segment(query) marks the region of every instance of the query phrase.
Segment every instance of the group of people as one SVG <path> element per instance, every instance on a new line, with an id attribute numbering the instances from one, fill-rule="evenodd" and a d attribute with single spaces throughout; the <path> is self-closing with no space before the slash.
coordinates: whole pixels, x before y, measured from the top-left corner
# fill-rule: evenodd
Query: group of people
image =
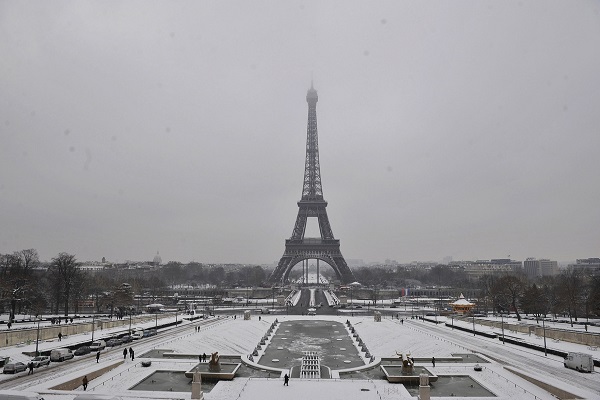
<path id="1" fill-rule="evenodd" d="M 57 324 L 61 325 L 62 318 L 60 317 L 53 317 L 55 318 L 51 318 L 50 321 L 52 325 Z M 64 317 L 64 321 L 65 323 L 69 323 L 69 321 L 72 325 L 73 321 L 73 318 Z"/>
<path id="2" fill-rule="evenodd" d="M 127 354 L 129 353 L 129 355 L 132 361 L 134 360 L 134 351 L 131 346 L 129 349 L 129 351 L 126 346 L 123 351 L 124 360 L 125 359 L 127 358 Z"/>
<path id="3" fill-rule="evenodd" d="M 199 361 L 202 362 L 206 362 L 207 356 L 204 352 L 202 355 L 199 355 Z"/>

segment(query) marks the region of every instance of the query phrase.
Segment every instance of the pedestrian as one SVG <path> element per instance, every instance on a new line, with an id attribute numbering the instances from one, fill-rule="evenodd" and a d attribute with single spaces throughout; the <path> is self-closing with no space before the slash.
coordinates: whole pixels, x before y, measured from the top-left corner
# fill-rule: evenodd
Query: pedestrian
<path id="1" fill-rule="evenodd" d="M 199 362 L 202 362 L 202 356 L 203 355 L 199 354 Z"/>
<path id="2" fill-rule="evenodd" d="M 73 321 L 73 318 L 70 318 L 70 322 L 72 325 Z"/>
<path id="3" fill-rule="evenodd" d="M 61 334 L 59 331 L 58 336 L 59 341 L 63 340 L 62 339 L 62 332 Z"/>
<path id="4" fill-rule="evenodd" d="M 30 361 L 27 366 L 29 370 L 28 375 L 33 374 L 34 367 L 33 362 Z"/>
<path id="5" fill-rule="evenodd" d="M 259 321 L 261 321 L 261 316 L 259 316 Z"/>
<path id="6" fill-rule="evenodd" d="M 432 364 L 434 368 L 435 366 L 435 357 L 432 357 Z"/>
<path id="7" fill-rule="evenodd" d="M 403 320 L 402 318 L 401 323 L 403 326 L 404 319 Z"/>
<path id="8" fill-rule="evenodd" d="M 289 377 L 288 374 L 285 374 L 284 377 L 284 386 L 290 386 L 288 385 L 289 381 Z"/>
<path id="9" fill-rule="evenodd" d="M 134 349 L 133 351 L 132 347 L 129 348 L 129 352 L 132 362 L 134 359 Z"/>
<path id="10" fill-rule="evenodd" d="M 98 364 L 100 356 L 100 351 L 99 350 L 96 354 L 96 358 Z"/>
<path id="11" fill-rule="evenodd" d="M 82 382 L 83 386 L 83 390 L 86 391 L 88 384 L 88 380 L 87 375 L 83 377 Z"/>
<path id="12" fill-rule="evenodd" d="M 202 357 L 202 361 L 205 362 L 206 362 L 206 357 L 207 357 L 205 353 L 203 353 Z"/>
<path id="13" fill-rule="evenodd" d="M 126 359 L 128 351 L 127 352 L 127 348 L 126 347 L 123 351 L 124 360 L 125 359 Z"/>
<path id="14" fill-rule="evenodd" d="M 12 324 L 13 323 L 9 322 L 7 324 L 8 329 L 11 329 Z"/>

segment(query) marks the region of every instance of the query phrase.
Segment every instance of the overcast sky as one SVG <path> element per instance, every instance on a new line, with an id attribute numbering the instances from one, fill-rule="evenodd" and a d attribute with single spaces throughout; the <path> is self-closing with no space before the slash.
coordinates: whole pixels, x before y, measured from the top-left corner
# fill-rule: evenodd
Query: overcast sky
<path id="1" fill-rule="evenodd" d="M 271 263 L 280 259 L 296 218 L 303 180 L 307 115 L 306 92 L 313 78 L 320 97 L 317 106 L 322 183 L 330 223 L 346 259 L 414 261 L 440 260 L 447 255 L 459 260 L 538 257 L 563 261 L 600 256 L 600 3 L 596 1 L 202 1 L 1 1 L 0 6 L 0 254 L 34 247 L 45 261 L 65 250 L 81 260 L 151 260 L 158 250 L 164 261 Z"/>

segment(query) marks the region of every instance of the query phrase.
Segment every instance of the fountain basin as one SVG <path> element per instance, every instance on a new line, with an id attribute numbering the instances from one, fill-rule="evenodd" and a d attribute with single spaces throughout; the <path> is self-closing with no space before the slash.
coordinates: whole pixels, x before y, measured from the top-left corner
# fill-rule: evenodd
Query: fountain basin
<path id="1" fill-rule="evenodd" d="M 185 376 L 189 378 L 193 378 L 193 374 L 200 371 L 202 380 L 233 380 L 237 371 L 240 367 L 242 363 L 220 363 L 221 371 L 215 372 L 209 371 L 209 367 L 208 363 L 199 363 L 191 369 L 185 372 Z"/>
<path id="2" fill-rule="evenodd" d="M 438 376 L 433 373 L 425 367 L 421 366 L 417 366 L 413 367 L 412 373 L 408 374 L 402 372 L 402 366 L 398 365 L 380 365 L 380 370 L 384 373 L 387 380 L 391 383 L 419 383 L 420 375 L 421 373 L 425 373 L 429 375 L 429 382 L 434 382 L 438 380 Z"/>

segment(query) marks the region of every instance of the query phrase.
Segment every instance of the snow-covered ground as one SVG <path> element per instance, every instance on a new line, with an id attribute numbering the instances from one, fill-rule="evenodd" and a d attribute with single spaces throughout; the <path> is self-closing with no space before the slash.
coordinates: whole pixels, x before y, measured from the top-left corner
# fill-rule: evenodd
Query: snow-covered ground
<path id="1" fill-rule="evenodd" d="M 444 326 L 418 320 L 405 319 L 403 323 L 396 319 L 385 319 L 376 323 L 371 316 L 319 316 L 309 317 L 344 322 L 348 318 L 375 357 L 397 357 L 395 352 L 410 352 L 414 358 L 441 358 L 459 353 L 477 352 L 491 362 L 483 364 L 483 371 L 475 372 L 471 363 L 436 363 L 435 369 L 429 362 L 421 363 L 438 375 L 470 375 L 500 399 L 554 399 L 551 394 L 511 372 L 510 368 L 586 399 L 600 399 L 600 373 L 584 374 L 564 368 L 560 358 L 509 344 L 503 344 L 497 339 L 487 339 Z M 184 371 L 195 365 L 195 359 L 152 359 L 152 367 L 142 368 L 140 356 L 151 349 L 167 349 L 176 353 L 196 355 L 218 351 L 222 355 L 248 355 L 275 319 L 307 319 L 307 317 L 270 315 L 245 321 L 241 318 L 216 318 L 191 322 L 185 321 L 183 326 L 171 329 L 171 333 L 131 343 L 136 353 L 135 361 L 128 360 L 105 374 L 89 382 L 88 393 L 103 393 L 130 399 L 150 398 L 189 399 L 191 393 L 140 392 L 127 390 L 156 370 Z M 207 400 L 239 399 L 244 400 L 357 399 L 413 399 L 403 386 L 378 379 L 370 380 L 290 380 L 290 387 L 284 387 L 281 377 L 272 378 L 237 378 L 229 382 L 222 381 L 210 392 L 204 394 Z M 39 368 L 31 377 L 21 372 L 16 379 L 11 375 L 0 376 L 0 389 L 32 390 L 41 393 L 46 400 L 73 400 L 76 394 L 82 393 L 81 387 L 71 391 L 56 391 L 49 388 L 72 379 L 78 379 L 112 363 L 123 361 L 122 346 L 102 353 L 100 363 L 96 363 L 93 355 Z M 35 350 L 29 346 L 0 348 L 0 354 L 25 363 L 29 359 L 21 352 Z M 550 341 L 547 346 L 567 351 L 592 352 L 597 359 L 600 352 L 572 343 Z M 61 345 L 80 342 L 88 336 L 76 335 L 63 339 Z M 511 332 L 509 334 L 540 345 L 540 338 Z M 470 327 L 468 323 L 454 320 L 454 324 Z M 57 347 L 56 341 L 39 345 Z M 477 325 L 477 330 L 498 330 Z"/>

